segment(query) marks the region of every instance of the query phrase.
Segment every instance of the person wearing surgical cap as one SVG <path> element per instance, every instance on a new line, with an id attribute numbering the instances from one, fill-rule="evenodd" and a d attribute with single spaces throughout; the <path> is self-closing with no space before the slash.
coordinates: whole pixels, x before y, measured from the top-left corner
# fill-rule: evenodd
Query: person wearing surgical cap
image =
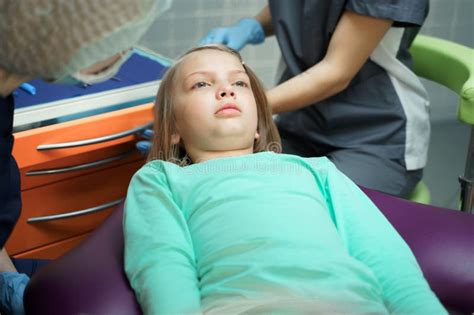
<path id="1" fill-rule="evenodd" d="M 169 9 L 172 0 L 103 0 L 99 1 L 85 0 L 0 0 L 0 250 L 0 314 L 23 314 L 23 291 L 29 278 L 26 274 L 18 273 L 3 247 L 12 231 L 21 212 L 20 183 L 19 169 L 12 154 L 14 138 L 12 133 L 14 112 L 14 103 L 12 92 L 23 83 L 34 78 L 40 78 L 53 83 L 72 84 L 80 82 L 90 84 L 104 81 L 114 76 L 130 54 L 132 46 L 136 44 L 157 16 Z"/>

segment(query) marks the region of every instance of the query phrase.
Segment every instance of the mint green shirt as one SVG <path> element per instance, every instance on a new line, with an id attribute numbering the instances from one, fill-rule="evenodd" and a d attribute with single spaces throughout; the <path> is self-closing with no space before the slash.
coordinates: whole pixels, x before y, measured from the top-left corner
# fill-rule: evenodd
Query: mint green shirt
<path id="1" fill-rule="evenodd" d="M 372 202 L 326 158 L 301 158 L 296 156 L 264 152 L 242 156 L 216 159 L 184 167 L 161 161 L 150 161 L 134 175 L 129 188 L 124 213 L 125 255 L 125 271 L 138 300 L 145 314 L 221 313 L 266 313 L 291 314 L 320 312 L 327 313 L 358 313 L 447 314 L 425 280 L 410 249 Z"/>

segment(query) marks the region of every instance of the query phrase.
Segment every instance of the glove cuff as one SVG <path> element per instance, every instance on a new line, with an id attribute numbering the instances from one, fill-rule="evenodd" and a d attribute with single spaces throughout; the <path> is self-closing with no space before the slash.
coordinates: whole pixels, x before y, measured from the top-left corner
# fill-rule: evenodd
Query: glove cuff
<path id="1" fill-rule="evenodd" d="M 244 18 L 240 20 L 238 24 L 243 28 L 248 29 L 249 33 L 248 43 L 255 44 L 259 44 L 265 41 L 265 33 L 262 26 L 260 22 L 254 18 Z"/>

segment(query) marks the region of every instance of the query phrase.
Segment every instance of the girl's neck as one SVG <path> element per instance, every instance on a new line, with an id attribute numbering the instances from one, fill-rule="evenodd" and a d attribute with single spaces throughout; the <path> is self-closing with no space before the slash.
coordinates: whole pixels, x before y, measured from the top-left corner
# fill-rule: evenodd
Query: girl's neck
<path id="1" fill-rule="evenodd" d="M 190 154 L 190 158 L 194 163 L 198 163 L 214 159 L 221 158 L 240 156 L 251 154 L 253 154 L 253 148 L 247 148 L 243 149 L 232 150 L 220 151 L 210 151 L 200 152 L 197 154 Z"/>

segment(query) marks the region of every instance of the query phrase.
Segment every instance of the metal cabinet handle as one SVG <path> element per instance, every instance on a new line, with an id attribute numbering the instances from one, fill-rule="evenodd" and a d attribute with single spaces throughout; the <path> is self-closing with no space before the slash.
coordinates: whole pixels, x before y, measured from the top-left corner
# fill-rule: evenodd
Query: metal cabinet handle
<path id="1" fill-rule="evenodd" d="M 107 203 L 94 207 L 86 209 L 70 212 L 59 214 L 46 216 L 36 217 L 31 218 L 27 219 L 27 223 L 43 222 L 63 219 L 75 217 L 84 215 L 100 211 L 111 207 L 120 204 L 123 200 L 124 202 L 125 198 L 122 198 L 117 200 Z"/>
<path id="2" fill-rule="evenodd" d="M 119 160 L 128 156 L 132 154 L 136 150 L 132 150 L 119 155 L 100 160 L 95 161 L 77 165 L 70 166 L 62 168 L 52 169 L 34 170 L 26 172 L 25 175 L 27 176 L 50 175 L 83 170 L 101 166 Z"/>
<path id="3" fill-rule="evenodd" d="M 100 143 L 109 141 L 124 137 L 138 132 L 142 131 L 151 127 L 153 123 L 151 122 L 144 125 L 139 126 L 125 131 L 110 135 L 89 139 L 69 142 L 50 144 L 43 144 L 38 146 L 37 149 L 39 151 L 58 149 L 70 148 L 74 147 L 83 146 Z"/>

